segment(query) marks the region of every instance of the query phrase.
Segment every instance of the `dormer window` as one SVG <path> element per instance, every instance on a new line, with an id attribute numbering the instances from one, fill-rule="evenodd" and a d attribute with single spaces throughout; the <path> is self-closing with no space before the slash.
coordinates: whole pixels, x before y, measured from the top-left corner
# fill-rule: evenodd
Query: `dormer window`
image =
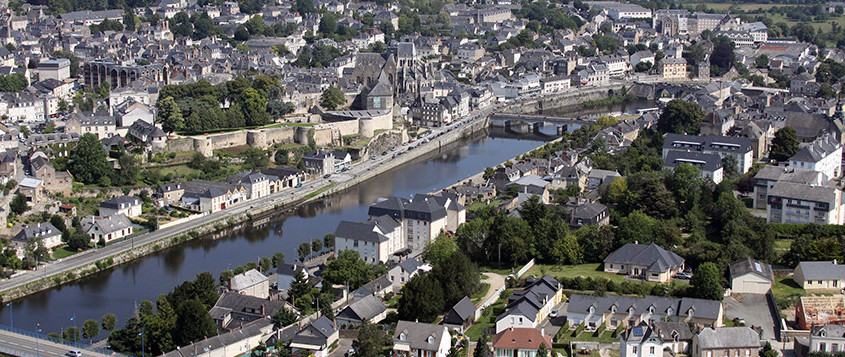
<path id="1" fill-rule="evenodd" d="M 427 338 L 427 342 L 430 344 L 434 344 L 435 342 L 435 340 L 433 336 L 431 335 Z"/>
<path id="2" fill-rule="evenodd" d="M 825 330 L 821 330 L 819 333 L 819 336 L 822 337 L 826 337 L 826 332 Z"/>
<path id="3" fill-rule="evenodd" d="M 401 332 L 399 338 L 401 341 L 405 341 L 407 337 L 406 333 L 405 332 Z"/>

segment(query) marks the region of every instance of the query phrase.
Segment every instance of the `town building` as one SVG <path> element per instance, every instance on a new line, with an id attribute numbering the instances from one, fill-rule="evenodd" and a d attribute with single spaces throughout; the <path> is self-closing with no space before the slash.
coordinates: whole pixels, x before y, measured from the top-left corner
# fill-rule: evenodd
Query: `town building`
<path id="1" fill-rule="evenodd" d="M 676 298 L 649 296 L 641 297 L 610 296 L 600 297 L 588 296 L 575 294 L 570 296 L 567 308 L 567 318 L 571 326 L 583 324 L 591 328 L 596 328 L 605 323 L 608 329 L 615 329 L 621 325 L 628 327 L 636 326 L 643 321 L 671 321 L 687 323 L 691 322 L 698 326 L 722 326 L 724 315 L 723 307 L 721 301 L 707 300 L 691 298 Z"/>
<path id="2" fill-rule="evenodd" d="M 62 232 L 48 222 L 44 222 L 31 226 L 26 226 L 12 238 L 12 243 L 18 257 L 21 258 L 25 255 L 27 244 L 37 244 L 42 246 L 47 249 L 52 249 L 62 244 L 61 236 Z"/>
<path id="3" fill-rule="evenodd" d="M 805 290 L 809 292 L 840 292 L 845 286 L 845 265 L 840 264 L 835 260 L 831 261 L 803 261 L 799 263 L 794 272 L 794 281 Z"/>
<path id="4" fill-rule="evenodd" d="M 231 292 L 223 292 L 209 312 L 220 332 L 227 332 L 237 330 L 242 328 L 252 322 L 266 317 L 275 315 L 279 310 L 286 309 L 293 311 L 293 307 L 283 301 L 275 301 L 248 295 Z"/>
<path id="5" fill-rule="evenodd" d="M 387 314 L 387 308 L 382 302 L 380 298 L 370 295 L 361 299 L 357 299 L 337 314 L 335 318 L 338 324 L 344 324 L 355 325 L 363 323 L 364 320 L 377 324 L 383 320 Z"/>
<path id="6" fill-rule="evenodd" d="M 120 196 L 101 202 L 99 209 L 99 216 L 110 216 L 120 214 L 130 217 L 136 217 L 142 215 L 142 204 L 140 200 L 134 197 L 128 196 Z"/>
<path id="7" fill-rule="evenodd" d="M 768 204 L 768 196 L 769 190 L 773 188 L 776 183 L 781 182 L 787 182 L 811 186 L 822 186 L 825 182 L 824 177 L 821 173 L 817 171 L 799 170 L 789 167 L 766 165 L 758 171 L 754 178 L 754 209 L 766 209 Z"/>
<path id="8" fill-rule="evenodd" d="M 313 355 L 316 357 L 327 357 L 331 346 L 339 339 L 339 331 L 333 321 L 324 316 L 322 316 L 315 321 L 307 325 L 295 334 L 290 344 L 291 352 L 294 354 L 300 353 L 306 355 Z"/>
<path id="9" fill-rule="evenodd" d="M 803 147 L 794 155 L 789 160 L 789 166 L 799 170 L 808 170 L 822 172 L 827 180 L 839 177 L 842 173 L 841 169 L 842 161 L 842 145 L 831 135 L 823 135 L 815 140 L 809 145 Z"/>
<path id="10" fill-rule="evenodd" d="M 711 153 L 706 153 L 690 151 L 669 151 L 664 158 L 664 163 L 663 167 L 672 170 L 676 167 L 683 164 L 691 165 L 699 169 L 699 174 L 701 178 L 706 179 L 717 184 L 723 180 L 724 176 L 724 169 L 721 158 L 717 154 Z"/>
<path id="11" fill-rule="evenodd" d="M 469 328 L 475 320 L 476 312 L 476 306 L 466 295 L 448 311 L 446 313 L 442 321 L 444 325 L 452 326 L 462 332 Z"/>
<path id="12" fill-rule="evenodd" d="M 733 357 L 737 356 L 744 357 L 758 357 L 761 347 L 760 334 L 749 327 L 721 327 L 719 328 L 705 328 L 697 334 L 693 336 L 693 343 L 691 349 L 691 357 Z"/>
<path id="13" fill-rule="evenodd" d="M 406 248 L 401 233 L 401 224 L 390 216 L 385 215 L 363 222 L 341 221 L 335 231 L 335 250 L 337 254 L 345 250 L 355 250 L 366 263 L 375 264 L 387 262 L 393 254 Z"/>
<path id="14" fill-rule="evenodd" d="M 774 278 L 773 271 L 770 265 L 753 259 L 749 257 L 735 262 L 729 265 L 731 284 L 731 293 L 765 294 L 770 291 L 774 283 Z"/>
<path id="15" fill-rule="evenodd" d="M 820 326 L 828 324 L 841 324 L 845 323 L 845 295 L 838 294 L 832 295 L 822 295 L 804 296 L 800 297 L 798 303 L 795 304 L 795 311 L 796 321 L 799 329 L 804 330 L 809 330 L 814 326 Z"/>
<path id="16" fill-rule="evenodd" d="M 133 233 L 133 227 L 127 216 L 120 214 L 103 217 L 98 217 L 92 216 L 90 218 L 84 218 L 81 223 L 83 231 L 91 237 L 91 242 L 96 244 L 103 243 L 108 243 L 125 238 Z"/>
<path id="17" fill-rule="evenodd" d="M 535 328 L 510 328 L 494 334 L 492 344 L 495 357 L 536 356 L 541 345 L 545 345 L 546 350 L 551 350 L 552 342 L 550 336 Z"/>
<path id="18" fill-rule="evenodd" d="M 561 302 L 563 294 L 561 284 L 549 275 L 546 275 L 539 279 L 535 279 L 531 278 L 527 280 L 527 285 L 522 289 L 516 291 L 509 297 L 505 312 L 499 315 L 496 320 L 496 332 L 498 333 L 510 328 L 534 328 L 549 315 L 555 306 Z"/>
<path id="19" fill-rule="evenodd" d="M 698 152 L 708 154 L 718 154 L 720 158 L 731 157 L 735 160 L 740 174 L 748 172 L 753 165 L 753 150 L 751 141 L 747 138 L 737 137 L 717 136 L 713 135 L 709 136 L 698 136 L 669 133 L 664 140 L 662 151 L 664 160 L 671 151 L 688 152 Z"/>
<path id="20" fill-rule="evenodd" d="M 684 259 L 673 252 L 668 251 L 653 243 L 648 245 L 642 245 L 635 243 L 628 243 L 618 249 L 607 256 L 604 260 L 604 271 L 610 273 L 621 274 L 645 280 L 663 283 L 671 280 L 674 275 L 684 270 Z"/>
<path id="21" fill-rule="evenodd" d="M 845 220 L 843 209 L 842 191 L 835 187 L 825 186 L 811 186 L 788 182 L 777 182 L 767 191 L 767 223 L 805 223 L 828 224 L 843 224 Z"/>
<path id="22" fill-rule="evenodd" d="M 230 278 L 229 285 L 230 291 L 243 295 L 247 295 L 259 298 L 265 299 L 269 297 L 269 279 L 262 273 L 255 269 L 251 269 L 243 273 L 238 274 Z"/>
<path id="23" fill-rule="evenodd" d="M 393 352 L 394 356 L 414 357 L 446 357 L 451 347 L 451 336 L 446 326 L 415 322 L 403 321 L 400 320 L 397 325 L 393 337 Z"/>

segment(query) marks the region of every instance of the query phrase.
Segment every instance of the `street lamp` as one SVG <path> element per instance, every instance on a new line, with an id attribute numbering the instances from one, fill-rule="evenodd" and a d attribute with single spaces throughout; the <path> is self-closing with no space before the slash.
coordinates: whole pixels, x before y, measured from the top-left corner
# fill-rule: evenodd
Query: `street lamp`
<path id="1" fill-rule="evenodd" d="M 138 334 L 138 335 L 142 337 L 142 357 L 145 357 L 144 339 L 144 333 L 143 331 Z"/>
<path id="2" fill-rule="evenodd" d="M 39 350 L 39 342 L 38 335 L 41 331 L 40 326 L 40 324 L 36 324 L 36 332 L 35 336 L 36 342 L 36 357 L 40 357 Z"/>
<path id="3" fill-rule="evenodd" d="M 10 308 L 9 313 L 10 311 L 10 327 L 14 327 L 13 322 L 13 306 L 11 301 L 7 303 L 6 306 Z"/>
<path id="4" fill-rule="evenodd" d="M 76 315 L 74 314 L 70 319 L 73 323 L 74 330 L 73 331 L 73 335 L 74 343 L 78 342 L 77 341 L 77 339 L 78 331 L 76 325 Z"/>

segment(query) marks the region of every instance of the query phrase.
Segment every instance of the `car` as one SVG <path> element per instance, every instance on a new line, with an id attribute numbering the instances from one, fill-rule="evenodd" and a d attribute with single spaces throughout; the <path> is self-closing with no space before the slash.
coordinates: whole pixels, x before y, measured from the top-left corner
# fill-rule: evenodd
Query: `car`
<path id="1" fill-rule="evenodd" d="M 746 323 L 745 319 L 741 317 L 737 317 L 733 319 L 733 321 L 734 323 L 740 325 L 745 325 Z"/>
<path id="2" fill-rule="evenodd" d="M 356 353 L 355 352 L 354 348 L 351 348 L 346 351 L 345 356 L 348 357 L 352 356 Z"/>
<path id="3" fill-rule="evenodd" d="M 384 151 L 382 154 L 382 156 L 386 156 L 387 155 L 387 151 Z"/>
<path id="4" fill-rule="evenodd" d="M 330 177 L 331 175 L 332 174 L 327 174 L 322 177 L 325 179 L 326 179 Z"/>
<path id="5" fill-rule="evenodd" d="M 549 315 L 550 317 L 554 318 L 558 316 L 558 310 L 552 310 Z"/>
<path id="6" fill-rule="evenodd" d="M 680 273 L 676 273 L 674 277 L 678 279 L 691 279 L 691 274 L 684 272 L 678 272 Z"/>
<path id="7" fill-rule="evenodd" d="M 302 183 L 301 182 L 299 183 L 295 186 L 297 188 L 302 187 Z"/>
<path id="8" fill-rule="evenodd" d="M 71 350 L 67 352 L 66 352 L 65 356 L 72 357 L 81 357 L 82 355 L 81 351 L 77 350 Z"/>

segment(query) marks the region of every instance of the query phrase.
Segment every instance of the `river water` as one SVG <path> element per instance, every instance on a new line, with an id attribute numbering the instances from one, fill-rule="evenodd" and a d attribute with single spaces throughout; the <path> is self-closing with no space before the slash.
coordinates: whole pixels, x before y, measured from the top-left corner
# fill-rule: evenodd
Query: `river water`
<path id="1" fill-rule="evenodd" d="M 301 242 L 323 237 L 326 233 L 332 233 L 341 220 L 362 221 L 367 219 L 367 207 L 379 198 L 393 196 L 408 197 L 416 193 L 430 192 L 443 188 L 541 145 L 541 141 L 481 135 L 471 139 L 465 139 L 396 169 L 389 171 L 335 196 L 299 207 L 291 214 L 279 217 L 259 227 L 228 235 L 219 239 L 198 239 L 91 276 L 74 283 L 31 295 L 13 302 L 13 309 L 3 306 L 0 312 L 0 324 L 8 325 L 13 322 L 15 327 L 34 331 L 36 323 L 40 323 L 44 333 L 59 332 L 63 327 L 74 326 L 71 317 L 75 315 L 78 327 L 87 319 L 100 320 L 105 313 L 116 313 L 120 326 L 132 315 L 135 304 L 145 300 L 154 300 L 158 295 L 169 292 L 177 285 L 207 271 L 217 276 L 220 272 L 280 251 L 291 261 L 297 257 L 296 249 Z M 98 339 L 107 337 L 104 331 Z"/>

